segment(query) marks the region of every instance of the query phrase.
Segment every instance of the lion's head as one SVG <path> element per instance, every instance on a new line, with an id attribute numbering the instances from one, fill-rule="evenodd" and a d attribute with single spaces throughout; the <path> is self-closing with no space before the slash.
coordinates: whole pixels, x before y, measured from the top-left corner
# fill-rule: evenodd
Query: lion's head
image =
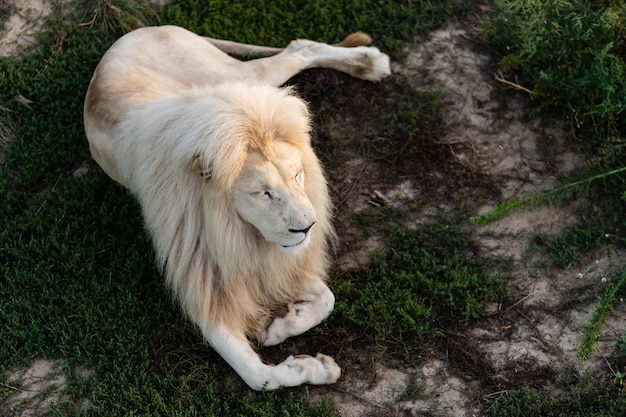
<path id="1" fill-rule="evenodd" d="M 316 221 L 316 213 L 305 191 L 305 177 L 300 154 L 297 148 L 285 142 L 273 142 L 271 155 L 263 155 L 258 152 L 251 153 L 234 185 L 233 192 L 233 200 L 236 211 L 243 219 L 254 226 L 262 235 L 266 241 L 277 244 L 281 249 L 290 252 L 305 248 L 310 241 L 310 231 Z"/>
<path id="2" fill-rule="evenodd" d="M 206 186 L 227 195 L 238 217 L 254 227 L 266 242 L 276 244 L 284 253 L 299 253 L 309 245 L 319 214 L 315 208 L 321 204 L 319 194 L 326 188 L 318 161 L 310 146 L 308 114 L 305 104 L 288 89 L 280 91 L 261 87 L 255 87 L 256 97 L 248 93 L 234 94 L 241 86 L 235 85 L 228 89 L 221 88 L 214 90 L 214 96 L 219 97 L 219 104 L 229 117 L 221 122 L 222 130 L 213 134 L 208 147 L 204 141 L 203 149 L 197 152 L 192 163 L 192 170 L 205 180 Z"/>
<path id="3" fill-rule="evenodd" d="M 316 212 L 306 193 L 305 184 L 305 173 L 300 148 L 286 142 L 276 141 L 263 152 L 258 150 L 250 153 L 246 158 L 231 188 L 231 195 L 234 207 L 239 216 L 258 230 L 267 242 L 275 243 L 285 252 L 296 253 L 305 248 L 310 242 L 310 231 L 316 222 Z M 211 176 L 210 168 L 204 168 L 201 157 L 195 157 L 192 170 L 209 181 Z"/>

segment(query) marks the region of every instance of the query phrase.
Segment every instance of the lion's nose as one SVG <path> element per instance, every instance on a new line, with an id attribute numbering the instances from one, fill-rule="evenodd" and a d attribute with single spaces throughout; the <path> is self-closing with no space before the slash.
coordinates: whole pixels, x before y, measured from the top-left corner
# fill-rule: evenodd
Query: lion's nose
<path id="1" fill-rule="evenodd" d="M 303 229 L 290 229 L 288 230 L 292 233 L 303 233 L 306 235 L 311 228 L 312 228 L 315 223 L 314 221 L 312 224 L 307 227 Z"/>

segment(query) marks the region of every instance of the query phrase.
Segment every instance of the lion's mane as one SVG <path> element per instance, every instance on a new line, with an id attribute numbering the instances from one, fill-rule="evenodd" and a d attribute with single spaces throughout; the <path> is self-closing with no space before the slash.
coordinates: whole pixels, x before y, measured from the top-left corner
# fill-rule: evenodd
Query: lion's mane
<path id="1" fill-rule="evenodd" d="M 167 282 L 192 320 L 203 329 L 221 323 L 232 329 L 245 329 L 251 336 L 258 336 L 271 308 L 292 301 L 299 288 L 312 276 L 325 277 L 328 265 L 327 244 L 334 234 L 330 219 L 331 208 L 326 183 L 320 164 L 311 147 L 309 135 L 310 123 L 306 106 L 291 90 L 237 83 L 230 83 L 212 87 L 193 88 L 178 95 L 163 98 L 129 114 L 121 124 L 117 138 L 117 157 L 120 180 L 140 201 L 146 226 L 154 243 L 159 266 L 164 270 Z M 297 255 L 285 253 L 274 244 L 265 242 L 258 231 L 239 217 L 234 206 L 231 190 L 250 152 L 266 149 L 276 140 L 288 141 L 300 151 L 305 175 L 305 191 L 317 214 L 317 221 L 310 245 Z M 196 156 L 202 156 L 211 174 L 209 179 L 203 179 L 190 168 Z"/>

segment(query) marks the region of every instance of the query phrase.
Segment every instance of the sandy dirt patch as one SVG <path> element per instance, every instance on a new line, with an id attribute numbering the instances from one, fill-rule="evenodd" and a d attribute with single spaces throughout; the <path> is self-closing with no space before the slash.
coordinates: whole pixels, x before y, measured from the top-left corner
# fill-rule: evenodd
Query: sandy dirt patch
<path id="1" fill-rule="evenodd" d="M 2 415 L 20 417 L 35 417 L 50 411 L 52 407 L 70 399 L 65 392 L 67 387 L 68 379 L 66 372 L 67 362 L 62 360 L 56 360 L 36 359 L 29 368 L 11 370 L 8 377 L 9 389 L 14 393 L 9 396 L 1 409 Z M 75 369 L 80 378 L 87 380 L 93 375 L 93 371 L 85 368 Z M 85 399 L 74 405 L 76 411 L 89 407 L 89 402 Z"/>
<path id="2" fill-rule="evenodd" d="M 9 17 L 0 27 L 0 57 L 7 57 L 13 54 L 18 50 L 22 51 L 26 51 L 36 46 L 37 42 L 34 36 L 52 10 L 52 0 L 8 0 L 0 6 L 7 9 Z"/>

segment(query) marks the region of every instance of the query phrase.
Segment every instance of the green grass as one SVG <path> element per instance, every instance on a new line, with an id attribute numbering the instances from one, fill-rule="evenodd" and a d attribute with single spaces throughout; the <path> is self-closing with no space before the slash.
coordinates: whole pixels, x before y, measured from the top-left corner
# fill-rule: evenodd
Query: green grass
<path id="1" fill-rule="evenodd" d="M 591 2 L 580 0 L 547 2 L 539 0 L 497 0 L 498 9 L 486 32 L 487 40 L 502 52 L 501 68 L 511 79 L 515 76 L 532 90 L 532 96 L 539 109 L 564 110 L 571 123 L 572 133 L 580 136 L 581 141 L 591 145 L 596 145 L 612 135 L 623 136 L 625 128 L 623 113 L 626 108 L 626 63 L 624 63 L 626 7 L 621 0 L 606 0 Z"/>
<path id="2" fill-rule="evenodd" d="M 582 334 L 577 350 L 579 359 L 583 361 L 587 360 L 597 347 L 601 333 L 601 326 L 606 316 L 613 306 L 616 301 L 621 297 L 623 301 L 623 296 L 626 291 L 626 270 L 609 278 L 611 282 L 608 289 L 600 296 L 592 314 L 592 317 L 583 324 L 585 329 Z M 623 333 L 622 340 L 626 337 L 626 332 Z"/>
<path id="3" fill-rule="evenodd" d="M 593 382 L 588 378 L 571 377 L 558 382 L 554 390 L 543 390 L 527 387 L 511 392 L 491 406 L 488 413 L 492 417 L 526 417 L 530 416 L 553 417 L 606 417 L 621 416 L 626 414 L 626 393 L 619 393 L 616 388 L 604 386 Z M 563 390 L 563 395 L 555 396 L 554 391 Z"/>
<path id="4" fill-rule="evenodd" d="M 341 281 L 336 287 L 337 299 L 336 316 L 359 327 L 371 342 L 383 345 L 399 345 L 406 349 L 418 347 L 434 340 L 441 335 L 436 322 L 450 318 L 466 324 L 472 319 L 480 317 L 484 314 L 484 303 L 501 300 L 505 294 L 503 277 L 494 272 L 495 262 L 486 261 L 478 256 L 467 229 L 448 217 L 438 222 L 420 225 L 414 229 L 390 224 L 391 231 L 385 243 L 386 250 L 373 256 L 373 264 L 363 271 Z M 500 271 L 506 271 L 505 262 L 499 261 Z"/>
<path id="5" fill-rule="evenodd" d="M 248 43 L 258 43 L 270 46 L 284 46 L 290 39 L 305 38 L 331 43 L 340 41 L 348 34 L 358 30 L 364 31 L 373 37 L 377 46 L 394 55 L 401 54 L 404 41 L 411 41 L 439 26 L 451 15 L 458 14 L 464 10 L 461 6 L 454 6 L 448 2 L 430 1 L 417 1 L 413 2 L 382 0 L 375 3 L 365 0 L 352 0 L 348 2 L 323 0 L 307 1 L 277 1 L 241 2 L 190 0 L 165 7 L 163 22 L 182 25 L 195 32 L 217 38 L 230 39 Z"/>

